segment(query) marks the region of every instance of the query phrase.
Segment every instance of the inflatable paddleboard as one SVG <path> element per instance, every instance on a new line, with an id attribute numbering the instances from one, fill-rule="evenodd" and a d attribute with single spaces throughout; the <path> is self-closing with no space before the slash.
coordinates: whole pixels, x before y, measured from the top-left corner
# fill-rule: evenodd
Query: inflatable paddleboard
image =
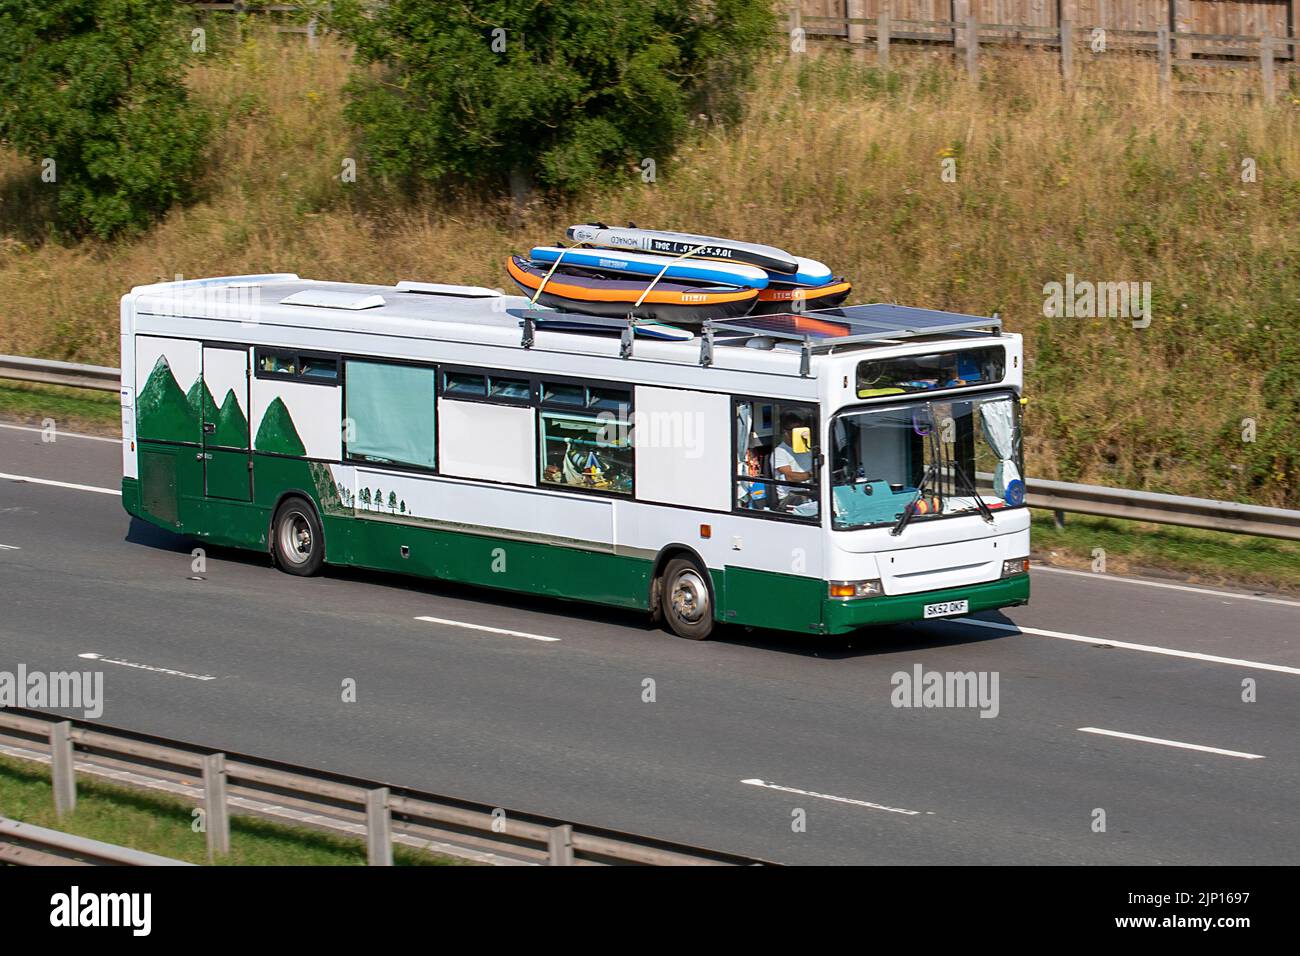
<path id="1" fill-rule="evenodd" d="M 565 233 L 571 241 L 624 250 L 666 255 L 682 255 L 700 246 L 705 246 L 694 257 L 716 259 L 753 265 L 776 274 L 792 276 L 799 272 L 799 259 L 776 247 L 721 238 L 684 233 L 643 229 L 608 227 L 598 223 L 570 226 Z"/>
<path id="2" fill-rule="evenodd" d="M 562 266 L 580 267 L 604 273 L 653 278 L 663 272 L 663 279 L 714 284 L 733 285 L 758 289 L 766 288 L 769 282 L 768 273 L 763 269 L 747 264 L 690 258 L 678 259 L 668 256 L 597 249 L 546 247 L 535 247 L 530 251 L 533 262 L 550 264 L 559 260 Z"/>
<path id="3" fill-rule="evenodd" d="M 830 268 L 821 262 L 801 257 L 795 257 L 798 267 L 794 275 L 784 274 L 772 274 L 772 279 L 787 283 L 811 286 L 820 286 L 824 285 L 832 280 L 833 274 Z"/>
<path id="4" fill-rule="evenodd" d="M 759 290 L 731 285 L 692 285 L 662 280 L 647 292 L 651 279 L 620 278 L 594 274 L 588 270 L 567 268 L 563 263 L 547 278 L 550 266 L 543 267 L 518 256 L 511 256 L 505 264 L 512 280 L 531 297 L 542 289 L 537 301 L 546 307 L 594 315 L 624 318 L 629 314 L 674 324 L 697 324 L 708 319 L 731 318 L 747 314 L 755 303 Z"/>
<path id="5" fill-rule="evenodd" d="M 759 292 L 758 300 L 751 314 L 762 314 L 830 308 L 840 304 L 850 295 L 852 284 L 844 279 L 836 279 L 821 286 L 803 286 L 787 285 L 779 287 L 774 284 Z"/>

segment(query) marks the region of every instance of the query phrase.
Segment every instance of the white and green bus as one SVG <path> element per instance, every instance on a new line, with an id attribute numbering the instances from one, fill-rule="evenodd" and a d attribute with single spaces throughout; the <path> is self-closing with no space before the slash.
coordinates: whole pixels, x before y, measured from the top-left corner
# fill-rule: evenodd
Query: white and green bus
<path id="1" fill-rule="evenodd" d="M 489 289 L 404 282 L 391 287 L 314 281 L 276 274 L 162 283 L 134 288 L 121 302 L 124 507 L 137 518 L 202 541 L 266 552 L 289 574 L 315 575 L 325 564 L 360 567 L 647 611 L 684 638 L 706 638 L 718 621 L 816 634 L 843 634 L 871 625 L 946 617 L 1027 603 L 1030 516 L 1024 502 L 1021 438 L 1022 342 L 992 318 L 873 304 L 719 322 L 685 335 L 648 324 L 530 310 L 528 300 Z"/>

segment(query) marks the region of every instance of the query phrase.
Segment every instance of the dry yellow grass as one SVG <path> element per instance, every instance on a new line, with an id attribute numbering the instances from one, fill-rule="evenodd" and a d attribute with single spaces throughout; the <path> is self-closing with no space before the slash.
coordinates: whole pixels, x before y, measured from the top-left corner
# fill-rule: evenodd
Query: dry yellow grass
<path id="1" fill-rule="evenodd" d="M 281 271 L 323 278 L 388 282 L 406 278 L 503 286 L 506 254 L 560 238 L 565 224 L 588 218 L 746 237 L 827 261 L 856 282 L 858 301 L 885 300 L 1003 315 L 1009 328 L 1026 333 L 1029 352 L 1029 467 L 1032 474 L 1264 502 L 1300 504 L 1300 439 L 1289 437 L 1300 395 L 1300 103 L 1285 99 L 1271 108 L 1238 96 L 1160 98 L 1152 66 L 1114 61 L 1089 67 L 1075 93 L 1062 91 L 1050 59 L 988 56 L 977 88 L 940 52 L 899 53 L 888 76 L 839 54 L 777 60 L 760 72 L 745 123 L 731 130 L 701 122 L 696 137 L 674 157 L 658 157 L 658 182 L 646 185 L 631 167 L 624 183 L 558 206 L 539 200 L 519 220 L 500 207 L 434 195 L 400 198 L 370 182 L 358 143 L 341 119 L 347 52 L 326 40 L 318 51 L 262 35 L 193 69 L 191 87 L 222 119 L 203 199 L 135 240 L 108 245 L 37 245 L 20 235 L 0 241 L 0 351 L 116 364 L 118 296 L 133 284 L 167 277 Z M 1125 319 L 1044 319 L 1043 286 L 1068 274 L 1092 281 L 1151 281 L 1156 315 L 1150 329 L 1136 330 Z M 30 175 L 28 164 L 0 152 L 0 184 Z M 346 157 L 359 159 L 359 183 L 339 181 Z M 1255 418 L 1262 440 L 1240 441 L 1241 419 Z M 1296 379 L 1277 375 L 1288 342 Z M 1257 163 L 1258 182 L 1242 183 L 1244 159 Z M 944 159 L 956 159 L 957 182 L 942 181 Z"/>

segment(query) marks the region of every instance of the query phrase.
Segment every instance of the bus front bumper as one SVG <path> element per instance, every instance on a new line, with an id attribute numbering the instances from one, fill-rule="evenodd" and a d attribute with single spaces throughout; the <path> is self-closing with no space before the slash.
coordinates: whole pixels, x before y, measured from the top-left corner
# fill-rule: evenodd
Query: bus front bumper
<path id="1" fill-rule="evenodd" d="M 1030 591 L 1029 574 L 1017 574 L 997 581 L 954 588 L 910 594 L 846 600 L 825 599 L 823 612 L 824 632 L 830 634 L 844 634 L 867 626 L 924 620 L 924 606 L 936 603 L 961 600 L 969 601 L 967 614 L 1028 603 Z"/>

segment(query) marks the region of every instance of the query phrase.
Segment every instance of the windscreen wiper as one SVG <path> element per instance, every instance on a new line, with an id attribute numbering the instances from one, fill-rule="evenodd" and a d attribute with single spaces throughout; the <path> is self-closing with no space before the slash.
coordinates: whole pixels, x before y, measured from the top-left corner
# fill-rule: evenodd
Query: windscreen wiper
<path id="1" fill-rule="evenodd" d="M 938 464 L 932 461 L 927 467 L 917 487 L 916 493 L 912 500 L 905 506 L 896 523 L 890 532 L 891 536 L 899 536 L 909 523 L 915 512 L 914 505 L 921 499 L 928 487 L 931 480 L 938 472 Z"/>
<path id="2" fill-rule="evenodd" d="M 965 471 L 954 459 L 950 464 L 963 489 L 972 496 L 984 521 L 988 523 L 994 523 L 994 517 L 991 510 L 977 490 Z"/>

